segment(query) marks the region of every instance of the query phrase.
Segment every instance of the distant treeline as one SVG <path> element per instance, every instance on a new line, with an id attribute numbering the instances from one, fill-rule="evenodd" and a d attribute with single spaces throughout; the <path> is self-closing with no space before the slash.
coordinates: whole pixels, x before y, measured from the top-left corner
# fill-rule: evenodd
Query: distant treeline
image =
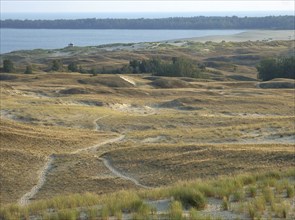
<path id="1" fill-rule="evenodd" d="M 138 19 L 98 19 L 94 18 L 70 20 L 63 19 L 53 20 L 1 20 L 1 28 L 35 29 L 282 29 L 295 29 L 295 16 L 278 16 L 256 17 L 240 17 L 234 16 L 230 17 L 210 16 L 212 17 L 199 16 L 197 17 L 177 17 L 153 19 L 146 19 L 142 18 Z"/>

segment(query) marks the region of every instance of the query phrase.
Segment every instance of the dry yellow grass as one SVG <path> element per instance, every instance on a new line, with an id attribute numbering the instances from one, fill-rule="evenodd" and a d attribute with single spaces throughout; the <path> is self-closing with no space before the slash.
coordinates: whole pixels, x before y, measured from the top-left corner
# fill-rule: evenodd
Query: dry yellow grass
<path id="1" fill-rule="evenodd" d="M 134 183 L 117 175 L 105 166 L 100 156 L 108 159 L 111 165 L 123 174 L 132 177 L 140 183 L 150 186 L 159 186 L 171 184 L 178 181 L 255 171 L 287 168 L 295 165 L 293 160 L 295 135 L 294 122 L 294 91 L 290 89 L 263 89 L 257 87 L 257 81 L 235 81 L 226 77 L 234 75 L 255 78 L 254 66 L 239 63 L 236 72 L 223 64 L 215 69 L 222 72 L 221 78 L 228 81 L 215 81 L 211 78 L 201 80 L 182 78 L 175 79 L 161 78 L 169 84 L 178 79 L 184 87 L 168 88 L 159 88 L 152 83 L 159 78 L 148 75 L 127 75 L 134 81 L 135 85 L 124 80 L 118 75 L 106 75 L 91 76 L 86 74 L 66 73 L 40 73 L 29 75 L 12 74 L 17 79 L 1 81 L 1 145 L 0 149 L 1 181 L 1 203 L 15 202 L 38 182 L 38 174 L 51 154 L 55 157 L 50 170 L 46 175 L 46 180 L 33 199 L 43 199 L 62 194 L 70 194 L 76 192 L 106 193 L 122 189 L 139 188 Z M 244 50 L 244 54 L 252 52 L 258 55 L 271 55 L 278 52 L 287 53 L 292 42 L 280 42 L 279 46 L 274 47 L 260 43 L 250 43 L 204 44 L 192 43 L 191 48 L 162 48 L 158 55 L 170 60 L 172 54 L 190 56 L 200 51 L 200 56 L 193 59 L 205 60 L 211 57 L 222 57 L 225 53 L 229 57 L 236 56 Z M 124 51 L 104 52 L 104 57 L 92 57 L 91 62 L 101 61 L 96 65 L 124 64 L 127 58 L 146 58 L 153 54 L 154 50 L 146 50 L 136 54 Z M 91 151 L 76 151 L 120 136 L 124 135 L 123 139 L 99 146 Z M 205 53 L 201 53 L 202 49 L 210 49 Z M 89 59 L 87 54 L 85 60 Z"/>
<path id="2" fill-rule="evenodd" d="M 18 199 L 35 185 L 38 180 L 38 174 L 40 170 L 44 165 L 47 157 L 52 154 L 70 153 L 75 150 L 87 147 L 115 136 L 114 134 L 109 134 L 102 132 L 96 132 L 87 130 L 68 128 L 34 126 L 5 119 L 1 119 L 1 125 L 0 133 L 1 145 L 0 149 L 1 155 L 0 159 L 1 169 L 1 202 L 3 203 L 16 201 Z"/>

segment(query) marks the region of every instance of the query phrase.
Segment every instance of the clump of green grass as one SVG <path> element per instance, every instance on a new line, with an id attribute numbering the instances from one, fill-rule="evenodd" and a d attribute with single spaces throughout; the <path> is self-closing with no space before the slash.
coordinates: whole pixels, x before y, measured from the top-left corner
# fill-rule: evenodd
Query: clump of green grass
<path id="1" fill-rule="evenodd" d="M 115 214 L 114 212 L 114 216 L 115 216 L 117 220 L 121 220 L 123 216 L 123 214 L 121 210 L 116 210 Z"/>
<path id="2" fill-rule="evenodd" d="M 151 207 L 150 207 L 146 204 L 142 204 L 139 209 L 138 209 L 136 213 L 133 214 L 133 219 L 140 220 L 147 220 L 151 219 L 152 214 L 152 210 Z"/>
<path id="3" fill-rule="evenodd" d="M 247 188 L 247 189 L 249 196 L 253 198 L 256 197 L 257 193 L 257 189 L 256 186 L 252 186 L 254 185 L 250 186 Z"/>
<path id="4" fill-rule="evenodd" d="M 267 203 L 272 204 L 274 201 L 274 194 L 273 190 L 269 187 L 265 187 L 262 189 L 262 193 L 264 198 Z"/>
<path id="5" fill-rule="evenodd" d="M 270 171 L 264 174 L 266 175 L 263 175 L 267 178 L 273 178 L 277 180 L 281 179 L 282 175 L 280 171 Z"/>
<path id="6" fill-rule="evenodd" d="M 101 210 L 101 216 L 102 220 L 108 220 L 110 213 L 109 215 L 109 210 L 105 205 Z"/>
<path id="7" fill-rule="evenodd" d="M 58 219 L 65 216 L 70 219 L 77 214 L 75 211 L 71 212 L 71 210 L 84 210 L 88 219 L 107 219 L 111 216 L 115 216 L 118 219 L 122 218 L 122 213 L 135 213 L 134 219 L 144 219 L 147 215 L 149 219 L 158 217 L 156 213 L 146 206 L 143 200 L 146 199 L 156 198 L 156 199 L 173 197 L 176 201 L 172 202 L 180 205 L 186 208 L 203 209 L 206 205 L 206 196 L 215 196 L 219 198 L 227 197 L 223 202 L 223 210 L 229 209 L 229 196 L 239 199 L 233 199 L 243 201 L 244 185 L 250 183 L 246 190 L 253 199 L 248 203 L 243 203 L 242 212 L 246 211 L 253 218 L 257 218 L 263 214 L 270 204 L 272 210 L 278 216 L 287 216 L 288 212 L 288 204 L 278 205 L 282 203 L 274 195 L 274 190 L 269 186 L 274 184 L 276 191 L 286 190 L 289 198 L 294 197 L 294 188 L 289 182 L 289 178 L 285 178 L 291 176 L 295 173 L 290 171 L 279 175 L 276 173 L 256 175 L 257 174 L 250 174 L 234 177 L 222 177 L 212 180 L 201 180 L 181 182 L 169 187 L 165 187 L 149 190 L 142 190 L 138 191 L 132 190 L 119 192 L 100 196 L 91 193 L 81 194 L 75 194 L 68 196 L 58 196 L 51 199 L 33 202 L 27 206 L 21 207 L 15 204 L 0 207 L 0 219 L 10 220 L 21 219 L 28 219 L 33 216 L 43 219 Z M 177 205 L 170 206 L 170 211 L 177 210 Z M 48 209 L 53 209 L 55 212 L 48 212 Z M 261 188 L 261 196 L 260 189 L 256 186 L 260 184 Z"/>
<path id="8" fill-rule="evenodd" d="M 201 218 L 201 217 L 196 209 L 192 208 L 191 208 L 189 212 L 189 220 L 200 220 Z"/>
<path id="9" fill-rule="evenodd" d="M 99 216 L 99 212 L 97 208 L 88 208 L 86 212 L 87 214 L 87 219 L 92 220 L 98 219 L 96 218 Z"/>
<path id="10" fill-rule="evenodd" d="M 1 206 L 0 213 L 0 219 L 9 219 L 7 220 L 20 219 L 22 217 L 24 217 L 24 213 L 23 208 L 16 204 L 11 204 L 7 206 L 5 207 L 7 208 L 2 208 Z"/>
<path id="11" fill-rule="evenodd" d="M 287 198 L 291 198 L 294 197 L 294 187 L 293 187 L 288 184 L 286 187 Z"/>
<path id="12" fill-rule="evenodd" d="M 278 204 L 275 204 L 273 207 L 274 213 L 275 211 L 275 216 L 279 218 L 287 218 L 290 208 L 290 205 L 288 203 L 284 202 Z"/>
<path id="13" fill-rule="evenodd" d="M 215 197 L 220 198 L 226 197 L 229 198 L 231 194 L 235 193 L 237 190 L 242 189 L 243 185 L 243 184 L 240 179 L 236 178 L 229 178 L 225 179 L 222 179 L 213 185 L 215 188 Z"/>
<path id="14" fill-rule="evenodd" d="M 275 187 L 276 193 L 282 193 L 284 190 L 287 184 L 286 181 L 277 181 L 274 187 Z"/>
<path id="15" fill-rule="evenodd" d="M 256 215 L 256 212 L 254 204 L 250 203 L 249 202 L 247 206 L 249 217 L 252 219 L 254 219 Z"/>
<path id="16" fill-rule="evenodd" d="M 254 205 L 256 210 L 262 212 L 264 212 L 266 207 L 266 202 L 264 197 L 260 196 L 256 198 L 255 198 L 253 202 Z"/>
<path id="17" fill-rule="evenodd" d="M 57 214 L 58 218 L 58 219 L 63 220 L 61 219 L 72 220 L 76 220 L 78 217 L 78 213 L 76 209 L 68 209 L 64 210 L 59 210 Z"/>
<path id="18" fill-rule="evenodd" d="M 177 200 L 181 202 L 183 206 L 187 208 L 192 207 L 199 209 L 201 209 L 205 208 L 206 204 L 206 200 L 203 194 L 199 191 L 193 188 L 179 187 L 172 189 L 171 194 L 175 200 Z"/>
<path id="19" fill-rule="evenodd" d="M 244 194 L 244 190 L 242 189 L 235 191 L 232 196 L 231 199 L 232 202 L 238 202 L 244 199 L 245 195 Z"/>
<path id="20" fill-rule="evenodd" d="M 59 218 L 58 213 L 46 213 L 48 212 L 42 214 L 42 220 L 59 220 Z"/>
<path id="21" fill-rule="evenodd" d="M 182 214 L 183 213 L 182 204 L 178 201 L 174 201 L 170 204 L 169 211 L 169 219 L 174 220 L 181 220 L 183 219 Z"/>
<path id="22" fill-rule="evenodd" d="M 229 202 L 227 198 L 228 197 L 224 197 L 221 205 L 222 210 L 226 210 L 225 211 L 229 210 Z"/>
<path id="23" fill-rule="evenodd" d="M 256 179 L 254 175 L 241 175 L 239 176 L 235 179 L 239 180 L 240 183 L 242 183 L 242 185 L 247 185 L 256 183 Z"/>
<path id="24" fill-rule="evenodd" d="M 196 186 L 199 191 L 203 193 L 206 197 L 213 197 L 215 194 L 215 190 L 213 186 L 211 185 L 213 184 L 201 184 L 199 182 L 197 186 Z"/>
<path id="25" fill-rule="evenodd" d="M 259 219 L 261 217 L 260 213 L 256 210 L 255 204 L 254 204 L 250 202 L 249 202 L 247 206 L 248 212 L 248 214 L 250 218 L 251 219 L 253 220 L 257 218 Z"/>

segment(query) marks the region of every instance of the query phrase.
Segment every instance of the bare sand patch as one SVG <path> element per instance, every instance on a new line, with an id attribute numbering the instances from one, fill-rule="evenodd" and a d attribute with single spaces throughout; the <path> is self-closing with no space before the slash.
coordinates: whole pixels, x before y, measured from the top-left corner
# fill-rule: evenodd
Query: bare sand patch
<path id="1" fill-rule="evenodd" d="M 249 31 L 245 31 L 237 34 L 229 35 L 208 36 L 203 37 L 199 37 L 187 39 L 181 39 L 183 40 L 201 42 L 205 42 L 210 41 L 214 42 L 229 41 L 233 42 L 254 41 L 265 41 L 286 40 L 294 40 L 295 38 L 294 34 L 294 30 L 251 30 Z M 171 42 L 173 41 L 168 41 Z"/>

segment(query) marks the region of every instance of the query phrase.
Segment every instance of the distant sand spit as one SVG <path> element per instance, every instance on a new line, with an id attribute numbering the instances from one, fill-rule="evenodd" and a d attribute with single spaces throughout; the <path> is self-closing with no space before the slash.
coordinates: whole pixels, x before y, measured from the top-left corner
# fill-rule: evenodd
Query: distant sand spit
<path id="1" fill-rule="evenodd" d="M 255 41 L 259 40 L 260 41 L 287 40 L 294 40 L 295 38 L 295 31 L 293 30 L 249 30 L 251 31 L 247 31 L 236 34 L 230 35 L 225 35 L 209 36 L 192 38 L 182 39 L 180 40 L 186 40 L 200 42 L 212 41 L 214 42 L 229 41 L 236 42 L 251 41 Z M 168 42 L 173 42 L 172 40 Z"/>

